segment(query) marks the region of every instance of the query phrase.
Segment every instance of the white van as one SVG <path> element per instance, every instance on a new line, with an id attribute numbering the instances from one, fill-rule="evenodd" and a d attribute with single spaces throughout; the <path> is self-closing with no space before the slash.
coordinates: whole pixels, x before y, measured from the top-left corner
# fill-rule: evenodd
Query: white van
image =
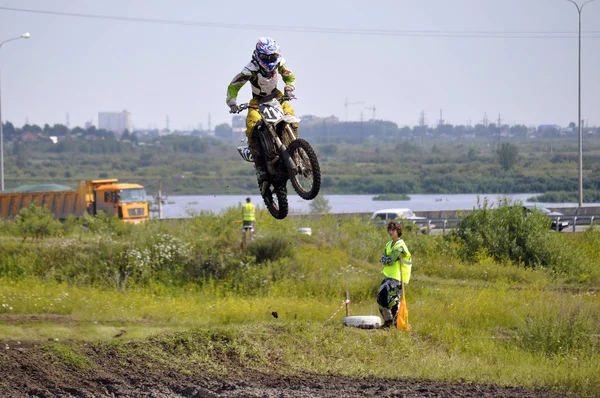
<path id="1" fill-rule="evenodd" d="M 383 226 L 388 224 L 391 221 L 404 219 L 407 220 L 424 220 L 426 217 L 420 217 L 415 215 L 413 211 L 408 208 L 394 208 L 392 209 L 387 209 L 379 210 L 373 213 L 371 220 L 374 224 Z"/>

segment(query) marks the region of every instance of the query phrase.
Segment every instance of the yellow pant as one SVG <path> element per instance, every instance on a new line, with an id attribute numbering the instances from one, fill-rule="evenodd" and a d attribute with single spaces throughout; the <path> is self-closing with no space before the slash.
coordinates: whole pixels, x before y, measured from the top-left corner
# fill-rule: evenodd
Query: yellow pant
<path id="1" fill-rule="evenodd" d="M 248 108 L 248 111 L 246 119 L 246 127 L 247 125 L 246 133 L 249 143 L 252 139 L 252 131 L 254 127 L 262 118 L 258 110 L 253 108 Z M 285 101 L 281 103 L 284 114 L 289 115 L 295 116 L 294 111 L 289 102 Z M 250 102 L 251 105 L 258 105 L 258 103 L 254 98 Z"/>

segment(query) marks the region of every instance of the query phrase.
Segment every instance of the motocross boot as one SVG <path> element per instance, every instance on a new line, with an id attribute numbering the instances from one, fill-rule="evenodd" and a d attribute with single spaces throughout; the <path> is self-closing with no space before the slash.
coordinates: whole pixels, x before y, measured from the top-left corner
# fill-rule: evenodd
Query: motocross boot
<path id="1" fill-rule="evenodd" d="M 392 327 L 393 325 L 393 321 L 391 320 L 386 320 L 383 325 L 380 326 L 381 329 L 388 329 Z"/>
<path id="2" fill-rule="evenodd" d="M 255 138 L 249 141 L 248 146 L 253 156 L 258 185 L 262 196 L 268 187 L 268 173 L 265 162 L 262 152 L 259 140 Z"/>
<path id="3" fill-rule="evenodd" d="M 379 310 L 381 314 L 384 321 L 384 324 L 380 327 L 383 328 L 389 328 L 393 325 L 394 319 L 392 312 L 389 308 L 380 307 Z"/>

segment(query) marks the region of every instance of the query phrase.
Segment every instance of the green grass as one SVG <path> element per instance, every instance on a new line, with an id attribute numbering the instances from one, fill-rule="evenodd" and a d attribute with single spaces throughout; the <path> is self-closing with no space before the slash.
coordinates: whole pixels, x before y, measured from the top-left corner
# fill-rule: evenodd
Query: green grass
<path id="1" fill-rule="evenodd" d="M 509 259 L 499 260 L 488 254 L 485 246 L 469 256 L 457 237 L 425 236 L 409 233 L 404 236 L 414 258 L 413 273 L 407 294 L 412 332 L 359 330 L 342 326 L 343 309 L 331 320 L 349 291 L 352 315 L 378 314 L 375 298 L 381 275 L 377 261 L 386 238 L 385 230 L 368 225 L 356 216 L 341 220 L 332 216 L 275 220 L 259 210 L 257 236 L 246 254 L 239 250 L 239 227 L 233 222 L 240 212 L 233 208 L 220 215 L 202 214 L 182 222 L 152 222 L 138 228 L 126 229 L 104 220 L 91 231 L 32 242 L 21 242 L 18 236 L 0 236 L 0 342 L 44 342 L 55 359 L 84 370 L 91 366 L 76 341 L 106 345 L 146 367 L 157 361 L 175 364 L 182 372 L 199 362 L 216 371 L 235 371 L 236 364 L 218 362 L 220 357 L 243 358 L 238 367 L 291 375 L 309 372 L 341 374 L 350 376 L 409 377 L 547 388 L 583 397 L 593 397 L 600 388 L 600 311 L 598 259 L 600 232 L 592 230 L 584 233 L 539 235 L 552 238 L 536 240 L 542 254 L 546 245 L 559 246 L 570 258 L 549 256 L 534 268 Z M 313 236 L 299 235 L 295 232 L 300 226 L 313 228 Z M 482 234 L 494 229 L 482 218 Z"/>
<path id="2" fill-rule="evenodd" d="M 50 344 L 43 347 L 44 349 L 58 360 L 68 365 L 76 368 L 80 370 L 85 371 L 92 369 L 94 366 L 93 362 L 86 356 L 79 353 L 72 346 L 59 343 L 57 344 Z"/>
<path id="3" fill-rule="evenodd" d="M 294 374 L 305 371 L 361 376 L 414 377 L 532 387 L 549 387 L 583 396 L 593 396 L 600 386 L 595 376 L 600 370 L 600 347 L 598 340 L 600 300 L 594 292 L 564 290 L 530 284 L 439 279 L 416 277 L 407 288 L 412 333 L 369 331 L 341 327 L 342 310 L 332 321 L 327 320 L 340 306 L 342 297 L 338 300 L 302 299 L 287 296 L 246 298 L 234 297 L 214 297 L 198 291 L 174 290 L 159 295 L 150 290 L 118 292 L 56 284 L 0 281 L 3 298 L 12 306 L 11 314 L 60 314 L 67 317 L 56 323 L 42 321 L 19 324 L 0 322 L 0 341 L 56 339 L 60 342 L 74 340 L 94 341 L 115 340 L 113 336 L 123 329 L 128 331 L 120 340 L 137 340 L 150 337 L 161 341 L 178 332 L 185 336 L 197 329 L 212 334 L 231 329 L 242 341 L 237 349 L 255 352 L 274 352 L 284 363 L 284 371 Z M 364 315 L 377 312 L 371 300 L 358 300 L 351 303 L 351 314 Z M 77 355 L 60 351 L 60 355 L 85 366 Z M 269 361 L 265 360 L 257 368 L 268 367 Z M 271 317 L 271 311 L 278 311 L 279 319 Z M 401 366 L 388 358 L 398 358 Z M 37 293 L 22 294 L 23 290 Z"/>

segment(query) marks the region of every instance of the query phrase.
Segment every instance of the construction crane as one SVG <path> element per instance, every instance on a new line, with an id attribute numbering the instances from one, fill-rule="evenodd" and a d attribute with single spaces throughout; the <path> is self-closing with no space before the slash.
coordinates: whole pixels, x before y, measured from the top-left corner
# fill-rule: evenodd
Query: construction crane
<path id="1" fill-rule="evenodd" d="M 349 105 L 353 105 L 364 104 L 364 101 L 350 102 L 348 102 L 348 98 L 346 97 L 344 104 L 345 108 L 345 120 L 347 123 L 348 119 L 348 107 Z"/>
<path id="2" fill-rule="evenodd" d="M 376 108 L 374 104 L 372 107 L 367 107 L 364 109 L 368 110 L 371 110 L 372 112 L 372 120 L 375 120 Z"/>

